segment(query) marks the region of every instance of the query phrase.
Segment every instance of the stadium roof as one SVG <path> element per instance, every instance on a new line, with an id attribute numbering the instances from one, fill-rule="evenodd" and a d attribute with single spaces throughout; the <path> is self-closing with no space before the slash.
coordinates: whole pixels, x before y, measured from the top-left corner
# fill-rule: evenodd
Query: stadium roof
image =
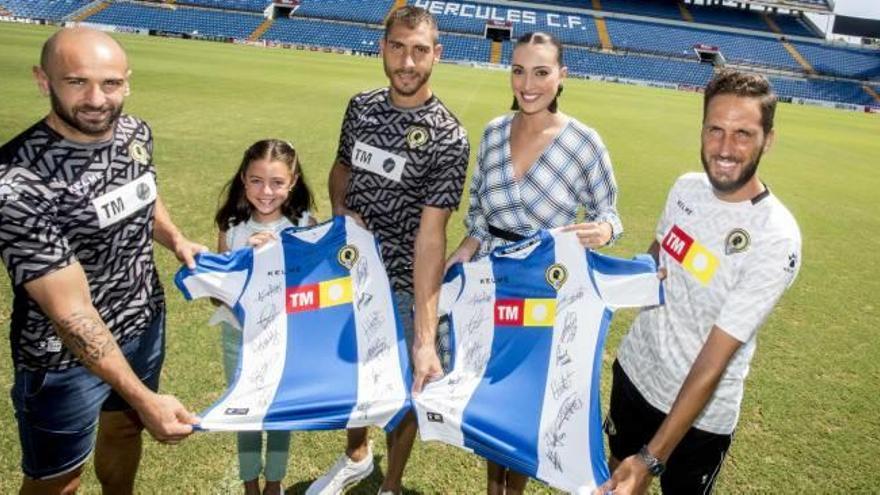
<path id="1" fill-rule="evenodd" d="M 797 10 L 805 12 L 811 12 L 825 14 L 833 13 L 834 7 L 834 0 L 737 0 L 743 3 L 755 5 L 780 8 Z"/>

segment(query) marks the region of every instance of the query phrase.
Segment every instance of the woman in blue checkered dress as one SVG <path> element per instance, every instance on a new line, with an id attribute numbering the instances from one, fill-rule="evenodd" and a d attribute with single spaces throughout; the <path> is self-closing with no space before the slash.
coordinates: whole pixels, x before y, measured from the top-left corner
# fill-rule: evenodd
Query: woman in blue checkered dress
<path id="1" fill-rule="evenodd" d="M 608 153 L 597 132 L 558 110 L 558 99 L 567 70 L 563 63 L 563 49 L 558 40 L 546 33 L 529 33 L 517 39 L 511 63 L 511 84 L 514 95 L 513 113 L 496 118 L 485 129 L 478 153 L 478 166 L 471 181 L 469 210 L 466 221 L 467 236 L 449 258 L 447 266 L 486 255 L 497 247 L 526 238 L 540 229 L 561 228 L 576 232 L 582 244 L 589 248 L 600 248 L 620 236 L 622 228 L 616 208 L 617 189 Z M 528 480 L 526 476 L 487 460 L 488 494 L 509 494 L 522 493 Z M 578 213 L 582 208 L 584 221 L 577 223 Z"/>

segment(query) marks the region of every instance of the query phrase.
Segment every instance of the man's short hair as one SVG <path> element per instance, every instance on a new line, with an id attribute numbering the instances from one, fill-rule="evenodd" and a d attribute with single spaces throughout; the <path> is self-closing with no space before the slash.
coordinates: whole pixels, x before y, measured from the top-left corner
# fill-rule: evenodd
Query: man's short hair
<path id="1" fill-rule="evenodd" d="M 710 102 L 715 96 L 729 94 L 741 97 L 756 98 L 760 100 L 761 116 L 761 122 L 765 135 L 773 129 L 777 97 L 773 90 L 769 81 L 762 75 L 728 69 L 724 69 L 717 73 L 705 88 L 703 115 L 704 120 Z"/>
<path id="2" fill-rule="evenodd" d="M 387 40 L 388 35 L 395 24 L 402 23 L 409 29 L 414 29 L 423 23 L 427 23 L 432 30 L 434 34 L 433 40 L 435 44 L 439 41 L 439 30 L 436 18 L 424 8 L 411 5 L 406 5 L 392 11 L 385 20 L 385 25 L 384 38 Z"/>

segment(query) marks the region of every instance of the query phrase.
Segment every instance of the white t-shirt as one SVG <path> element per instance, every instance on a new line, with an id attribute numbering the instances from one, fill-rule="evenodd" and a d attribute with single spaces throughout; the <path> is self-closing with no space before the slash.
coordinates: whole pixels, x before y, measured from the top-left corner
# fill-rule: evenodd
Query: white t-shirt
<path id="1" fill-rule="evenodd" d="M 660 266 L 668 269 L 665 285 L 666 305 L 642 310 L 620 345 L 618 359 L 623 369 L 649 403 L 667 413 L 714 325 L 744 344 L 733 356 L 714 393 L 694 423 L 697 428 L 717 434 L 732 434 L 738 419 L 744 384 L 755 349 L 757 332 L 785 290 L 793 283 L 801 264 L 801 235 L 794 217 L 769 190 L 752 200 L 734 203 L 717 199 L 705 173 L 688 173 L 679 178 L 671 190 L 655 234 L 660 246 Z"/>
<path id="2" fill-rule="evenodd" d="M 295 225 L 286 217 L 282 216 L 277 220 L 266 223 L 260 223 L 252 219 L 231 226 L 226 232 L 225 238 L 227 247 L 230 251 L 243 248 L 248 246 L 248 239 L 255 234 L 266 231 L 270 231 L 277 235 L 284 229 L 292 226 L 305 227 L 309 225 L 312 216 L 306 210 L 300 217 Z M 209 325 L 216 325 L 224 322 L 236 329 L 241 330 L 241 326 L 230 309 L 226 305 L 221 305 L 215 311 L 209 320 Z"/>

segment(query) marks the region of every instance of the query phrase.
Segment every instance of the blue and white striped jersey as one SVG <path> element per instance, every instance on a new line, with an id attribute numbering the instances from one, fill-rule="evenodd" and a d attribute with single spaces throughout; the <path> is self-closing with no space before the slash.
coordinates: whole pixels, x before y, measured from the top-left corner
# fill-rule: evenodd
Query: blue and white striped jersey
<path id="1" fill-rule="evenodd" d="M 310 228 L 291 228 L 281 231 L 280 242 L 272 242 L 256 250 L 248 248 L 223 254 L 199 255 L 195 270 L 180 269 L 174 280 L 187 299 L 211 296 L 230 306 L 243 327 L 243 345 L 236 377 L 223 397 L 201 414 L 200 428 L 211 430 L 293 430 L 336 429 L 375 425 L 392 428 L 410 406 L 408 392 L 412 381 L 402 328 L 394 308 L 390 285 L 373 236 L 345 216 Z"/>
<path id="2" fill-rule="evenodd" d="M 540 231 L 535 236 L 509 247 L 496 249 L 490 256 L 451 268 L 442 290 L 440 309 L 450 317 L 454 353 L 452 372 L 425 387 L 424 392 L 414 398 L 422 440 L 437 440 L 456 445 L 571 493 L 592 489 L 609 477 L 603 444 L 599 394 L 602 348 L 613 311 L 619 307 L 662 304 L 663 296 L 653 260 L 648 255 L 629 260 L 608 257 L 582 248 L 574 234 Z"/>

